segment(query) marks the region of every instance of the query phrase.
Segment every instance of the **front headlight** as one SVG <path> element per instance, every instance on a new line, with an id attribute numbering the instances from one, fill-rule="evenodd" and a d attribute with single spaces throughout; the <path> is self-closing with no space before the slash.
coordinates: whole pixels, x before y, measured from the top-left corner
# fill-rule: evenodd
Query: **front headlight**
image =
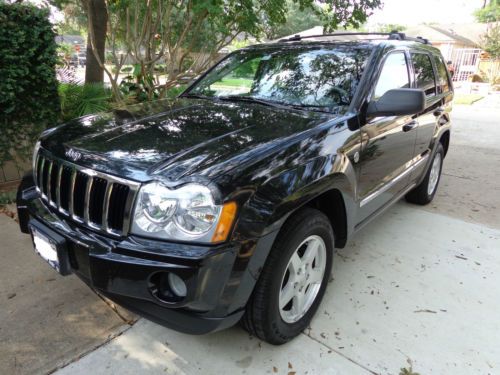
<path id="1" fill-rule="evenodd" d="M 207 187 L 196 184 L 189 184 L 173 191 L 157 181 L 141 187 L 136 202 L 131 232 L 135 234 L 151 237 L 174 240 L 204 242 L 220 242 L 226 240 L 233 223 L 236 213 L 236 204 L 232 202 L 222 205 L 216 205 L 211 192 Z"/>

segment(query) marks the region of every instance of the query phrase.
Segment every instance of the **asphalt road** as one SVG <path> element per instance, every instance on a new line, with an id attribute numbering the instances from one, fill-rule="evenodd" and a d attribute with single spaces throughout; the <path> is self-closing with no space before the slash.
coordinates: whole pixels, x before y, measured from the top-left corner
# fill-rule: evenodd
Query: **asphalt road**
<path id="1" fill-rule="evenodd" d="M 18 334 L 40 336 L 39 329 L 47 336 L 32 343 L 31 353 L 57 351 L 59 341 L 85 323 L 98 331 L 81 348 L 74 342 L 73 351 L 64 356 L 42 357 L 53 365 L 70 362 L 79 353 L 90 353 L 59 370 L 58 374 L 127 374 L 146 373 L 195 374 L 241 373 L 254 374 L 398 374 L 403 367 L 422 374 L 500 374 L 500 298 L 500 275 L 497 271 L 500 264 L 500 97 L 488 97 L 472 106 L 456 106 L 453 115 L 454 125 L 449 153 L 445 160 L 443 176 L 435 202 L 424 208 L 400 202 L 367 227 L 336 256 L 331 281 L 323 302 L 309 329 L 292 342 L 280 347 L 273 347 L 251 337 L 238 327 L 206 336 L 187 336 L 162 327 L 143 319 L 130 328 L 117 321 L 113 312 L 108 310 L 101 316 L 87 306 L 100 302 L 95 299 L 85 300 L 85 288 L 69 279 L 67 287 L 56 277 L 63 302 L 68 310 L 63 321 L 63 333 L 51 334 L 59 329 L 57 319 L 43 318 L 39 325 L 33 313 L 22 315 L 19 309 L 9 315 L 0 310 L 0 369 L 13 365 L 12 357 L 23 351 L 11 346 L 20 343 L 11 339 L 4 345 L 5 331 L 15 335 L 7 325 L 18 324 Z M 54 314 L 49 304 L 56 302 L 40 299 L 32 307 L 43 305 L 38 316 Z M 19 297 L 7 299 L 8 287 L 0 290 L 4 307 Z M 24 254 L 29 245 L 25 239 L 23 243 L 11 243 L 12 247 Z M 15 267 L 14 261 L 0 269 L 3 280 L 8 269 Z M 49 269 L 43 269 L 39 277 L 55 277 Z M 26 333 L 21 330 L 24 319 L 29 319 Z M 9 280 L 16 278 L 16 270 L 9 270 Z M 25 254 L 22 262 L 37 261 Z M 109 335 L 116 337 L 100 347 Z M 29 301 L 25 301 L 21 308 L 29 310 Z M 0 253 L 7 252 L 2 242 Z"/>

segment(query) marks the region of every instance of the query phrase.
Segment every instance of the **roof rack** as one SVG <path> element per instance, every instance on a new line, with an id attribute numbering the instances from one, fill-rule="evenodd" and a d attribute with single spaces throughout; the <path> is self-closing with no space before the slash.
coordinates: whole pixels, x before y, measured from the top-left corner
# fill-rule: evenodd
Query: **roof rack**
<path id="1" fill-rule="evenodd" d="M 431 44 L 428 39 L 423 38 L 419 36 L 415 37 L 410 37 L 403 33 L 395 30 L 388 33 L 378 32 L 354 32 L 338 33 L 322 34 L 314 35 L 302 36 L 298 34 L 291 37 L 278 40 L 278 42 L 284 42 L 299 41 L 305 39 L 320 38 L 324 37 L 341 36 L 359 36 L 357 35 L 366 36 L 372 36 L 370 35 L 379 36 L 387 36 L 389 40 L 401 40 L 414 41 L 419 42 L 425 44 Z"/>

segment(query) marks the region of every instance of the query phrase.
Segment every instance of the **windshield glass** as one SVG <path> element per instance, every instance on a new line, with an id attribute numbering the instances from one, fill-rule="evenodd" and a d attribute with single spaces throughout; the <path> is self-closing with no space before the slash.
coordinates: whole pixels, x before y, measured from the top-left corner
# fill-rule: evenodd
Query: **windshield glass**
<path id="1" fill-rule="evenodd" d="M 313 110 L 318 109 L 339 112 L 350 104 L 371 50 L 365 47 L 345 46 L 336 46 L 332 48 L 295 48 L 285 49 L 247 50 L 239 51 L 231 55 L 220 63 L 190 90 L 187 94 L 194 94 L 206 97 L 214 97 L 238 100 L 238 98 L 264 100 L 286 105 L 307 107 Z"/>

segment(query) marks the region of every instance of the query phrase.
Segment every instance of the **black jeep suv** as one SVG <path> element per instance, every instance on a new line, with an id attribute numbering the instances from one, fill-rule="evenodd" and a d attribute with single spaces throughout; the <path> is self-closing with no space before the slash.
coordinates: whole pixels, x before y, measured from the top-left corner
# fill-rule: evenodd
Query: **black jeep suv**
<path id="1" fill-rule="evenodd" d="M 442 164 L 449 145 L 452 84 L 441 54 L 424 40 L 394 33 L 351 38 L 333 35 L 304 38 L 296 37 L 275 43 L 252 46 L 230 54 L 193 83 L 177 99 L 154 102 L 101 115 L 83 117 L 46 131 L 37 144 L 33 160 L 33 172 L 23 179 L 17 198 L 21 230 L 32 235 L 35 250 L 63 275 L 73 273 L 98 292 L 145 317 L 184 332 L 199 334 L 222 329 L 241 321 L 245 328 L 260 338 L 274 344 L 282 344 L 299 334 L 310 322 L 324 294 L 331 270 L 334 248 L 342 248 L 353 234 L 404 195 L 408 201 L 422 205 L 431 202 L 438 186 Z"/>

